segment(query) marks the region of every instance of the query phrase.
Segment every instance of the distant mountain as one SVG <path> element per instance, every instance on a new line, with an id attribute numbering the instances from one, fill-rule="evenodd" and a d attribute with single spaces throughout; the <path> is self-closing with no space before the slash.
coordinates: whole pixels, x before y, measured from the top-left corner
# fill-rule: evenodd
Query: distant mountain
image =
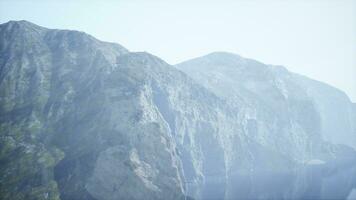
<path id="1" fill-rule="evenodd" d="M 309 128 L 316 128 L 315 133 L 320 133 L 322 138 L 330 143 L 339 144 L 344 144 L 356 148 L 356 122 L 353 118 L 354 112 L 352 103 L 344 92 L 331 86 L 288 71 L 288 70 L 281 66 L 266 65 L 251 59 L 246 59 L 234 54 L 222 52 L 216 52 L 205 56 L 187 61 L 176 66 L 219 96 L 231 101 L 233 103 L 241 99 L 256 106 L 263 106 L 273 110 L 276 114 L 283 115 L 290 111 L 301 112 L 307 105 L 314 109 L 314 114 L 300 113 L 307 116 L 299 116 L 303 118 L 313 115 L 318 122 L 313 122 Z M 309 124 L 309 120 L 304 122 Z M 308 124 L 304 124 L 306 129 Z"/>
<path id="2" fill-rule="evenodd" d="M 218 52 L 174 66 L 169 65 L 157 57 L 145 52 L 131 52 L 120 45 L 100 41 L 85 33 L 76 31 L 47 29 L 25 21 L 11 21 L 0 26 L 0 199 L 77 199 L 106 200 L 129 199 L 321 199 L 328 198 L 345 199 L 356 185 L 356 154 L 355 150 L 356 108 L 343 93 L 326 85 L 289 72 L 281 67 L 270 66 L 229 53 Z"/>
<path id="3" fill-rule="evenodd" d="M 178 64 L 176 67 L 184 72 L 215 94 L 228 102 L 234 107 L 241 107 L 241 102 L 245 102 L 248 135 L 260 144 L 267 146 L 298 162 L 313 163 L 312 160 L 321 160 L 338 165 L 329 158 L 335 156 L 335 146 L 347 145 L 353 153 L 356 146 L 356 125 L 354 105 L 342 91 L 317 81 L 290 72 L 282 66 L 267 65 L 251 59 L 247 59 L 235 54 L 223 52 L 216 52 Z M 333 191 L 330 187 L 336 187 L 350 188 L 355 187 L 353 180 L 347 187 L 338 185 L 351 179 L 336 177 L 340 175 L 333 175 L 332 181 L 325 177 L 318 186 L 319 196 L 312 192 L 306 192 L 300 196 L 283 196 L 283 198 L 341 199 L 348 197 Z M 354 154 L 347 154 L 346 159 L 351 171 L 355 172 Z"/>

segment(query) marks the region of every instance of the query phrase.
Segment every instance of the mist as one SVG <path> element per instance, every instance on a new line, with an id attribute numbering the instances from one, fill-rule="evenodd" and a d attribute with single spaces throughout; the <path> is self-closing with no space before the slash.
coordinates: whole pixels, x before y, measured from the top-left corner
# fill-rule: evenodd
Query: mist
<path id="1" fill-rule="evenodd" d="M 119 199 L 146 200 L 218 200 L 313 199 L 318 200 L 337 199 L 356 200 L 356 75 L 356 3 L 350 0 L 332 1 L 282 1 L 278 0 L 262 1 L 141 1 L 14 1 L 2 0 L 0 4 L 0 199 L 9 200 L 115 200 Z"/>
<path id="2" fill-rule="evenodd" d="M 352 100 L 356 102 L 356 60 L 355 56 L 356 48 L 356 5 L 354 0 L 343 0 L 285 1 L 275 0 L 261 1 L 257 0 L 249 1 L 244 0 L 234 1 L 227 0 L 219 1 L 154 1 L 149 2 L 140 0 L 128 1 L 72 1 L 68 2 L 54 1 L 18 1 L 2 0 L 0 4 L 0 22 L 4 23 L 10 20 L 20 20 L 24 19 L 50 28 L 69 29 L 84 31 L 104 41 L 118 42 L 133 51 L 147 51 L 159 56 L 172 65 L 216 51 L 228 51 L 269 64 L 282 65 L 292 71 L 332 85 L 346 92 Z"/>

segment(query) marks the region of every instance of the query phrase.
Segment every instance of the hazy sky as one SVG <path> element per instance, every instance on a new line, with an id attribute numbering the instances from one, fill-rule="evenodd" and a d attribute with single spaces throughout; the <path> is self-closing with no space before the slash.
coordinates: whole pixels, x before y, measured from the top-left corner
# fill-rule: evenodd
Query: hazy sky
<path id="1" fill-rule="evenodd" d="M 356 0 L 233 0 L 182 0 L 178 1 L 158 0 L 75 1 L 27 0 L 0 0 L 0 24 L 12 20 L 24 19 L 46 27 L 66 29 L 72 29 L 84 31 L 102 40 L 120 43 L 131 51 L 146 51 L 156 55 L 172 64 L 215 51 L 227 51 L 236 53 L 242 56 L 252 58 L 268 64 L 284 65 L 290 70 L 330 84 L 345 91 L 355 103 L 356 101 Z"/>

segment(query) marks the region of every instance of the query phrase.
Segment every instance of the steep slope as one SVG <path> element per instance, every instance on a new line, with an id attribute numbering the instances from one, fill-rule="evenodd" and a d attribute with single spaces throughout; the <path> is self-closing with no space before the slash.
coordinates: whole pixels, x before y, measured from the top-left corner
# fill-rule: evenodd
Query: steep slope
<path id="1" fill-rule="evenodd" d="M 294 157 L 299 160 L 305 160 L 312 159 L 311 155 L 312 149 L 310 149 L 308 142 L 320 142 L 320 120 L 317 110 L 314 108 L 312 100 L 307 96 L 305 91 L 298 85 L 290 81 L 286 78 L 287 82 L 282 82 L 280 77 L 275 78 L 273 72 L 263 64 L 253 60 L 248 60 L 232 54 L 226 53 L 214 53 L 207 56 L 183 63 L 177 66 L 210 90 L 219 96 L 227 100 L 232 106 L 237 107 L 244 104 L 248 106 L 245 107 L 248 123 L 247 125 L 250 130 L 255 129 L 253 137 L 262 144 L 270 145 L 280 152 L 286 152 L 286 155 Z"/>
<path id="2" fill-rule="evenodd" d="M 329 86 L 289 72 L 285 68 L 278 66 L 269 66 L 254 60 L 246 59 L 234 54 L 222 52 L 217 52 L 179 64 L 175 66 L 186 73 L 206 88 L 227 101 L 233 107 L 238 107 L 245 104 L 247 134 L 261 145 L 271 147 L 276 151 L 295 161 L 301 173 L 292 175 L 295 179 L 303 181 L 292 186 L 291 196 L 282 196 L 277 198 L 330 198 L 345 198 L 353 184 L 355 167 L 355 159 L 354 150 L 340 145 L 347 145 L 355 148 L 355 135 L 352 131 L 351 103 L 343 93 Z M 334 174 L 334 180 L 330 180 L 322 174 L 316 175 L 318 171 L 323 171 L 330 168 L 349 171 L 348 175 L 352 178 L 341 178 Z M 333 187 L 344 187 L 346 192 L 335 192 L 331 194 L 326 191 Z M 313 174 L 319 178 L 314 177 L 316 182 L 307 179 Z M 346 169 L 342 163 L 348 163 Z M 321 163 L 314 167 L 316 161 Z M 308 188 L 304 190 L 297 187 Z M 269 181 L 269 185 L 274 184 Z M 259 198 L 254 196 L 250 198 Z"/>
<path id="3" fill-rule="evenodd" d="M 252 165 L 250 152 L 256 145 L 244 136 L 238 109 L 226 107 L 223 101 L 194 82 L 184 74 L 157 58 L 146 53 L 131 53 L 118 45 L 101 42 L 82 32 L 46 29 L 24 21 L 1 24 L 1 56 L 1 120 L 2 164 L 1 192 L 3 198 L 26 199 L 114 199 L 122 198 L 137 199 L 182 199 L 186 194 L 199 198 L 211 197 L 224 198 L 227 185 L 227 171 L 235 170 L 230 167 L 239 166 L 245 170 Z"/>
<path id="4" fill-rule="evenodd" d="M 254 106 L 252 107 L 263 106 L 273 110 L 275 115 L 279 115 L 283 118 L 289 117 L 290 111 L 305 129 L 328 142 L 336 144 L 344 144 L 356 148 L 356 136 L 354 132 L 355 121 L 352 119 L 353 115 L 353 104 L 343 92 L 337 89 L 320 82 L 287 71 L 284 67 L 278 66 L 266 65 L 251 59 L 246 59 L 234 54 L 221 52 L 217 52 L 179 64 L 176 66 L 219 96 L 223 97 L 236 105 L 237 100 L 248 102 Z M 303 116 L 297 116 L 299 111 L 303 111 Z M 304 113 L 309 110 L 309 113 Z"/>
<path id="5" fill-rule="evenodd" d="M 304 83 L 282 68 L 276 68 L 226 53 L 217 53 L 180 65 L 192 78 L 149 53 L 133 53 L 119 45 L 100 41 L 87 34 L 76 31 L 47 29 L 25 21 L 13 21 L 0 26 L 0 199 L 87 199 L 106 200 L 129 199 L 258 199 L 345 198 L 355 185 L 355 167 L 356 159 L 354 150 L 346 146 L 332 144 L 324 141 L 323 118 L 313 95 Z"/>
<path id="6" fill-rule="evenodd" d="M 337 144 L 344 144 L 352 147 L 356 149 L 356 133 L 354 127 L 356 126 L 356 122 L 353 117 L 354 113 L 353 108 L 353 103 L 349 99 L 345 93 L 337 89 L 320 82 L 295 74 L 294 77 L 299 84 L 308 92 L 308 95 L 312 97 L 319 112 L 321 117 L 322 130 L 323 134 L 323 139 Z"/>
<path id="7" fill-rule="evenodd" d="M 121 55 L 130 53 L 119 45 L 101 42 L 82 32 L 46 29 L 24 21 L 4 24 L 0 26 L 1 76 L 0 82 L 1 106 L 1 199 L 115 199 L 119 198 L 142 199 L 183 199 L 183 188 L 179 173 L 180 164 L 170 137 L 159 119 L 155 122 L 140 120 L 141 115 L 150 111 L 154 116 L 154 111 L 143 109 L 141 98 L 142 87 L 135 76 L 131 77 L 115 69 Z M 138 73 L 141 69 L 135 69 Z"/>
<path id="8" fill-rule="evenodd" d="M 119 45 L 101 42 L 84 33 L 73 31 L 46 29 L 24 21 L 1 24 L 1 81 L 0 85 L 1 103 L 1 186 L 1 198 L 6 199 L 114 199 L 122 198 L 137 199 L 182 199 L 186 194 L 201 198 L 215 186 L 210 179 L 220 179 L 219 189 L 212 192 L 222 198 L 225 194 L 227 164 L 236 154 L 227 154 L 236 146 L 246 146 L 243 151 L 249 152 L 248 143 L 240 139 L 242 131 L 237 118 L 239 113 L 237 109 L 226 108 L 224 102 L 194 82 L 184 74 L 157 58 L 146 53 L 131 53 Z M 243 165 L 249 166 L 249 155 L 245 153 L 239 157 L 246 160 Z"/>

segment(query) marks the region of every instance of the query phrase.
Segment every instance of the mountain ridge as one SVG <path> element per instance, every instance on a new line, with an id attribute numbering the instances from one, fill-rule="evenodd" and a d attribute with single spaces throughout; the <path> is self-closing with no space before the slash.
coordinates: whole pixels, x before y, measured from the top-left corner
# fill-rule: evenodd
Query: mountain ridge
<path id="1" fill-rule="evenodd" d="M 12 35 L 12 28 L 0 28 L 0 195 L 1 199 L 43 199 L 60 200 L 79 199 L 102 200 L 129 199 L 264 199 L 268 198 L 289 199 L 311 198 L 316 199 L 332 198 L 344 199 L 355 186 L 355 174 L 356 152 L 342 140 L 333 143 L 324 139 L 323 120 L 334 120 L 329 101 L 322 101 L 325 93 L 307 81 L 298 79 L 288 72 L 228 53 L 210 53 L 214 58 L 202 65 L 186 62 L 187 69 L 196 68 L 195 73 L 168 64 L 158 57 L 146 52 L 130 52 L 119 44 L 105 43 L 81 32 L 40 28 L 29 28 L 30 22 L 11 22 L 10 24 L 22 23 L 25 28 Z M 343 128 L 346 136 L 350 136 L 346 115 L 341 114 L 335 126 Z M 341 98 L 337 102 L 341 113 L 348 109 L 348 102 Z M 214 60 L 222 59 L 217 68 Z M 320 111 L 319 103 L 324 110 Z"/>
<path id="2" fill-rule="evenodd" d="M 312 78 L 305 75 L 294 72 L 289 71 L 287 67 L 282 65 L 280 65 L 266 64 L 257 60 L 250 58 L 243 57 L 240 55 L 232 52 L 224 51 L 214 51 L 207 54 L 193 58 L 174 64 L 173 66 L 178 66 L 184 64 L 184 63 L 193 61 L 198 60 L 205 57 L 209 57 L 213 55 L 220 55 L 227 56 L 231 57 L 235 59 L 243 59 L 248 60 L 272 67 L 275 67 L 282 70 L 283 71 L 287 70 L 287 71 L 309 79 L 315 81 L 319 82 L 319 83 L 328 85 L 328 86 L 338 90 L 343 93 L 351 100 L 349 97 L 343 90 L 332 85 Z M 10 20 L 10 21 L 0 24 L 0 26 L 8 26 L 19 25 L 23 27 L 27 27 L 32 28 L 37 27 L 37 29 L 52 30 L 58 30 L 72 32 L 76 32 L 84 34 L 89 36 L 94 39 L 105 43 L 112 44 L 119 47 L 124 48 L 123 46 L 115 42 L 108 42 L 97 39 L 91 35 L 83 31 L 80 31 L 68 29 L 56 29 L 43 27 L 26 20 Z M 138 51 L 137 53 L 142 52 L 144 52 L 149 53 L 145 51 Z"/>
<path id="3" fill-rule="evenodd" d="M 351 102 L 356 103 L 356 102 L 354 102 L 350 99 L 349 95 L 346 94 L 346 92 L 339 88 L 330 84 L 313 78 L 299 73 L 290 71 L 286 66 L 281 65 L 267 64 L 263 62 L 250 58 L 244 57 L 238 54 L 232 52 L 222 51 L 215 51 L 210 53 L 199 56 L 174 64 L 174 66 L 179 66 L 183 65 L 188 62 L 197 62 L 200 60 L 207 58 L 211 59 L 211 56 L 215 57 L 221 55 L 224 57 L 228 56 L 232 59 L 239 60 L 247 60 L 262 64 L 266 66 L 274 68 L 276 70 L 283 72 L 293 73 L 294 74 L 319 83 L 322 84 L 326 85 L 335 89 L 344 94 Z"/>

